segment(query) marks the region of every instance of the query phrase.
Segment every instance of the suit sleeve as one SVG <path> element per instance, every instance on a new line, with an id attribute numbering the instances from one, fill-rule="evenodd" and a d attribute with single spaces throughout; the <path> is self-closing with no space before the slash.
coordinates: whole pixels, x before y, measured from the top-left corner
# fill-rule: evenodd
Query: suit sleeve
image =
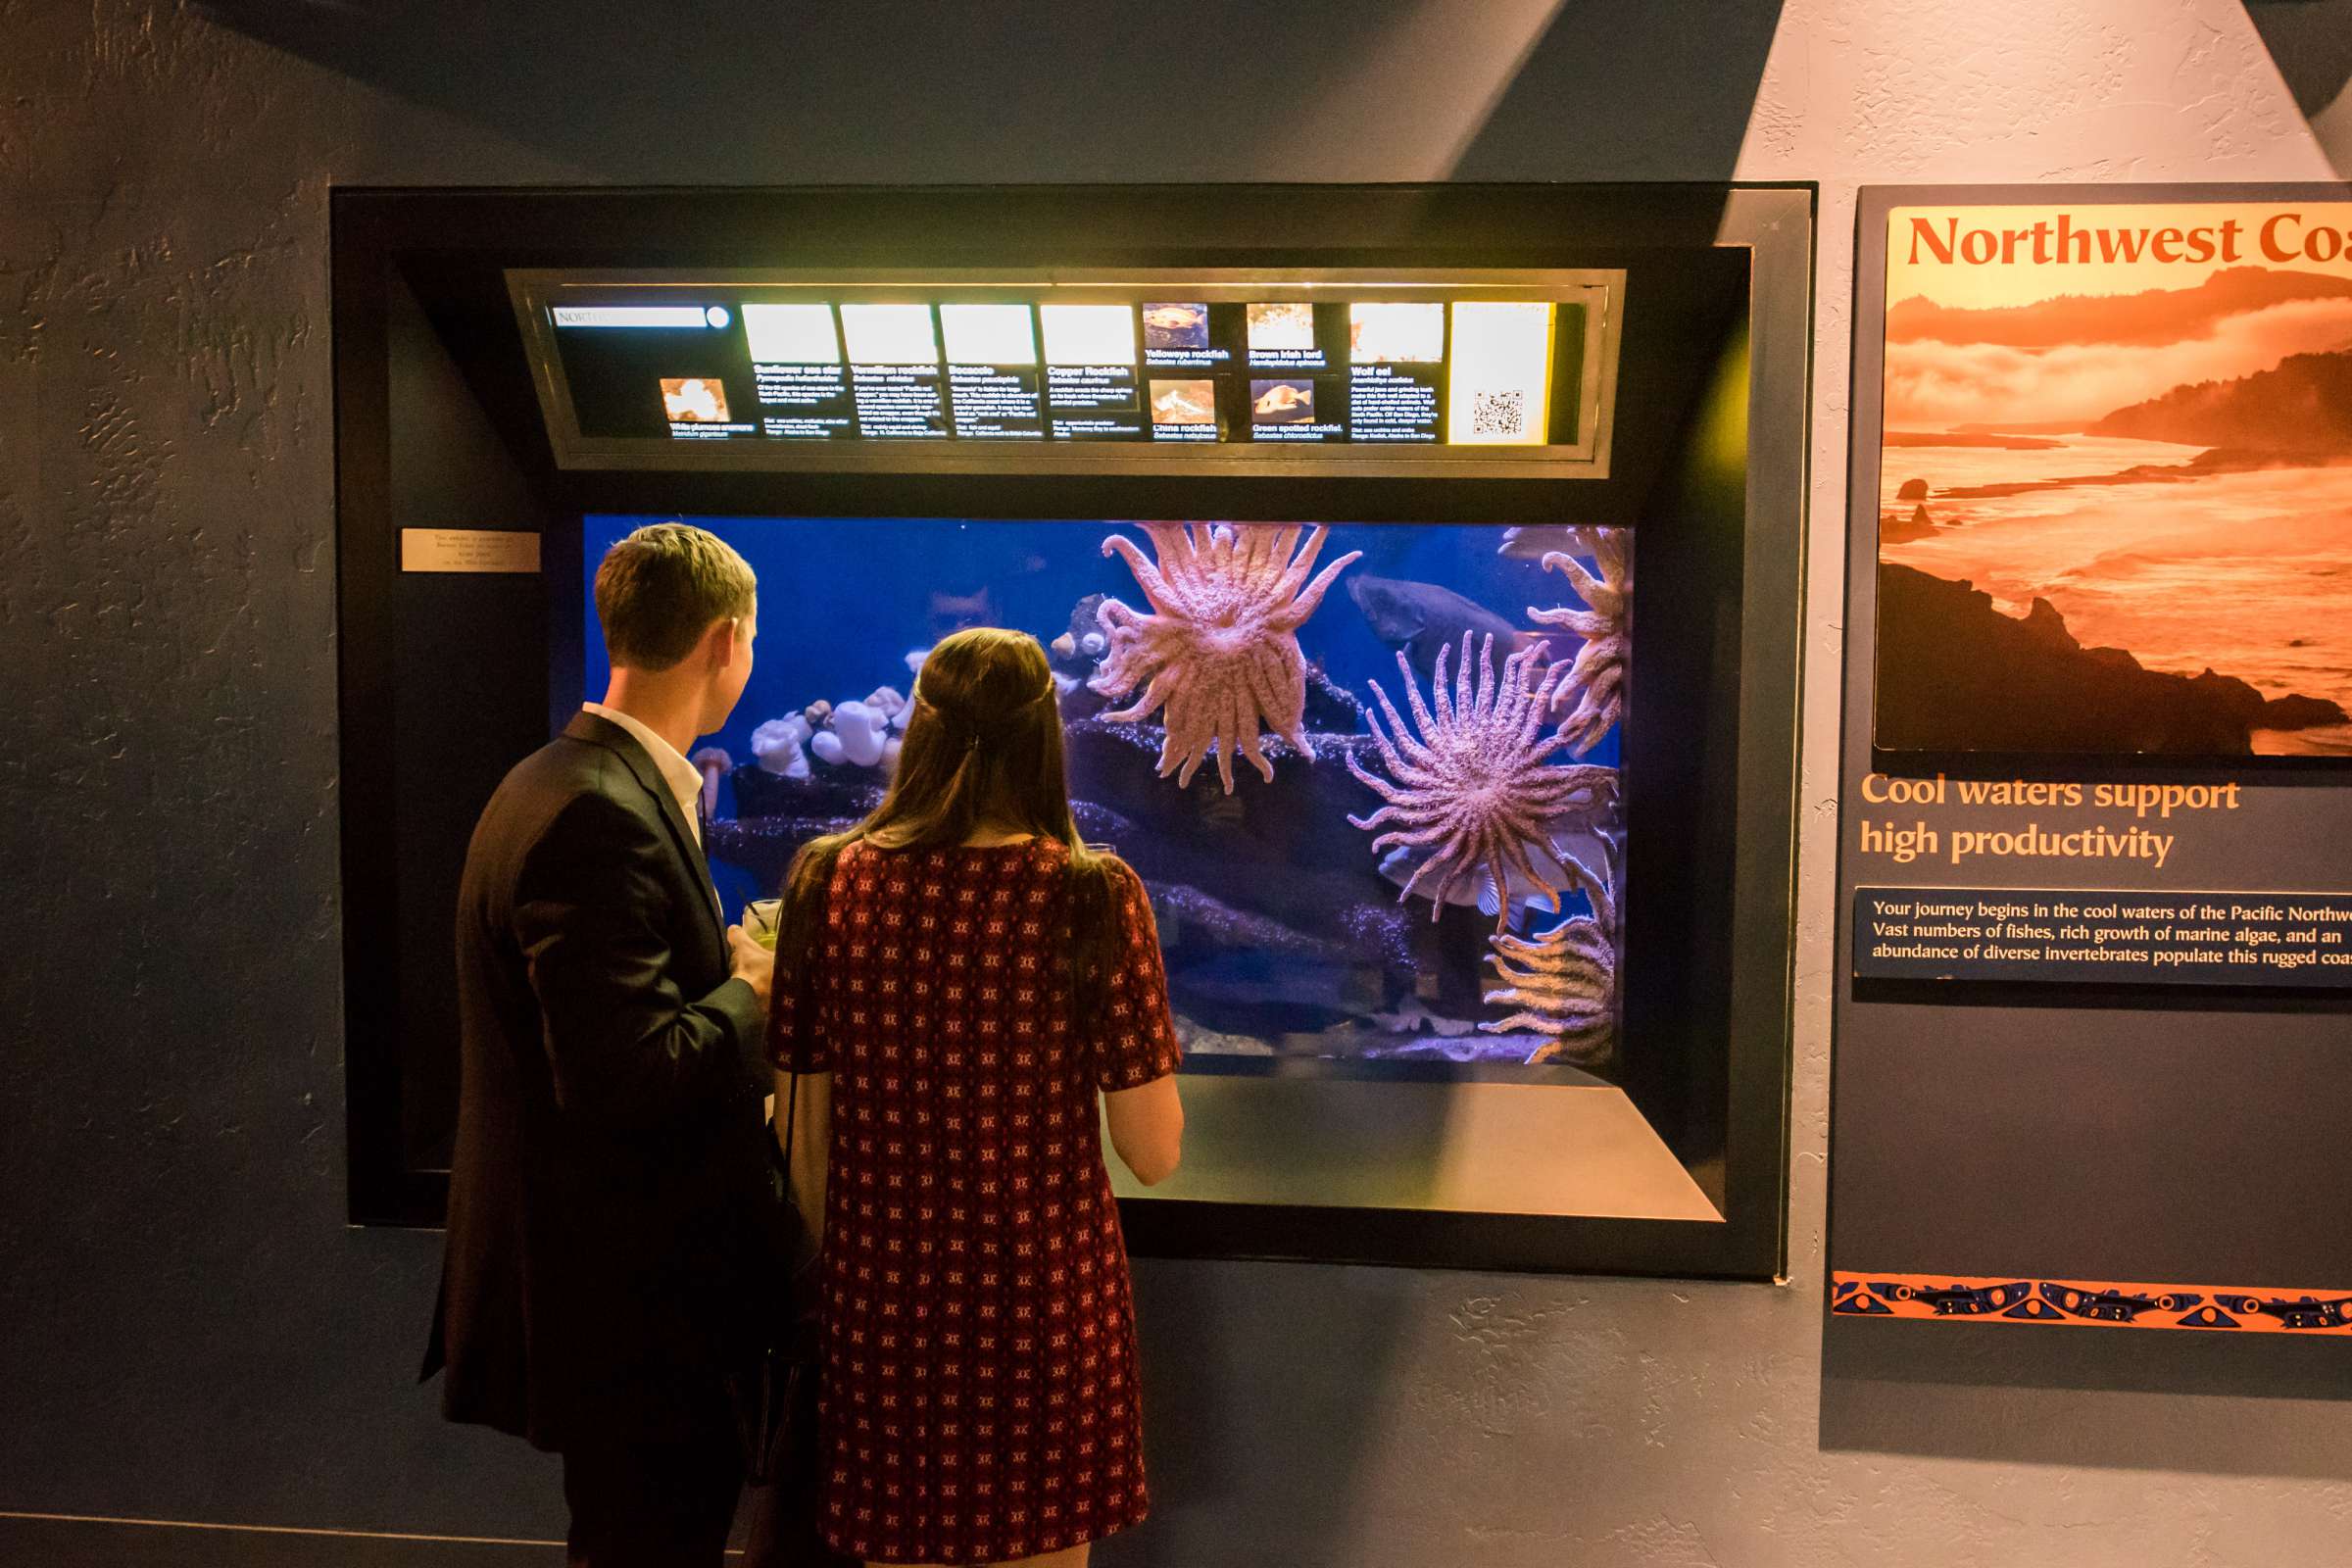
<path id="1" fill-rule="evenodd" d="M 1136 1088 L 1177 1071 L 1183 1056 L 1171 1015 L 1162 955 L 1147 891 L 1139 876 L 1121 862 L 1110 866 L 1115 954 L 1107 979 L 1104 1011 L 1091 1040 L 1091 1078 L 1094 1086 L 1107 1093 Z"/>
<path id="2" fill-rule="evenodd" d="M 673 913 L 659 871 L 669 848 L 639 818 L 606 797 L 588 793 L 570 802 L 525 858 L 517 883 L 513 923 L 543 1020 L 543 1043 L 561 1108 L 588 1120 L 621 1128 L 656 1127 L 705 1105 L 744 1074 L 745 1053 L 760 1031 L 760 1006 L 751 986 L 733 977 L 707 995 L 687 998 L 675 982 L 665 922 Z"/>

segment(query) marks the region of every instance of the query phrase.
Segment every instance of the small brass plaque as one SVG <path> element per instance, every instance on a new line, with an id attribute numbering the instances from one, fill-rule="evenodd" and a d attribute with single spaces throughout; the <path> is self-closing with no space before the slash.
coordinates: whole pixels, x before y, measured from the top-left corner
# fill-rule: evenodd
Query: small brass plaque
<path id="1" fill-rule="evenodd" d="M 413 572 L 537 573 L 540 568 L 540 536 L 537 532 L 428 528 L 402 529 L 401 568 Z"/>

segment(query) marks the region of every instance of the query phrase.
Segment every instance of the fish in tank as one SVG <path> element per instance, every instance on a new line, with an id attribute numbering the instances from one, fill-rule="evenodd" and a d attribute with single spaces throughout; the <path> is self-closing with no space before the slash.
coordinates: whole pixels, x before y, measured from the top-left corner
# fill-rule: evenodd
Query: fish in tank
<path id="1" fill-rule="evenodd" d="M 980 623 L 1031 631 L 1047 647 L 1060 696 L 1071 796 L 1081 833 L 1133 864 L 1152 896 L 1179 1033 L 1197 1067 L 1237 1056 L 1568 1066 L 1610 1077 L 1620 1060 L 1621 908 L 1633 564 L 1629 530 L 1589 526 L 696 516 L 749 560 L 760 579 L 760 635 L 752 680 L 725 732 L 700 740 L 713 874 L 731 913 L 776 891 L 799 845 L 863 816 L 885 790 L 923 655 L 949 632 Z M 601 693 L 609 673 L 594 617 L 592 574 L 607 547 L 654 517 L 597 514 L 585 520 L 585 690 Z"/>

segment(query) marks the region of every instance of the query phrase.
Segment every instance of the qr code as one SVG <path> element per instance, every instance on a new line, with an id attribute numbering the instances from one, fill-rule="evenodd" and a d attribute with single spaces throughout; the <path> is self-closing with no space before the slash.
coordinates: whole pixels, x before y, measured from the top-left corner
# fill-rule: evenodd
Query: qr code
<path id="1" fill-rule="evenodd" d="M 1472 407 L 1471 433 L 1476 436 L 1514 437 L 1525 435 L 1524 388 L 1504 390 L 1482 390 L 1475 393 Z"/>

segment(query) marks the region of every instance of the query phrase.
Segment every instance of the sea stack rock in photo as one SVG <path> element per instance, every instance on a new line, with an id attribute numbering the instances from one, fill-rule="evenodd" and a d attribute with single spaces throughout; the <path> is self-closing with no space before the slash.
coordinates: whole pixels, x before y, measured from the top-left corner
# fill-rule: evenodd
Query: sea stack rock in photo
<path id="1" fill-rule="evenodd" d="M 2267 700 L 2247 682 L 2207 670 L 2194 677 L 2146 669 L 2125 649 L 2082 647 L 2048 601 L 2036 598 L 2023 619 L 2001 614 L 1984 591 L 1896 564 L 1880 567 L 1877 747 L 1909 751 L 2249 756 L 2255 729 L 2286 729 L 2346 722 L 2344 710 L 2332 701 L 2298 695 Z"/>

